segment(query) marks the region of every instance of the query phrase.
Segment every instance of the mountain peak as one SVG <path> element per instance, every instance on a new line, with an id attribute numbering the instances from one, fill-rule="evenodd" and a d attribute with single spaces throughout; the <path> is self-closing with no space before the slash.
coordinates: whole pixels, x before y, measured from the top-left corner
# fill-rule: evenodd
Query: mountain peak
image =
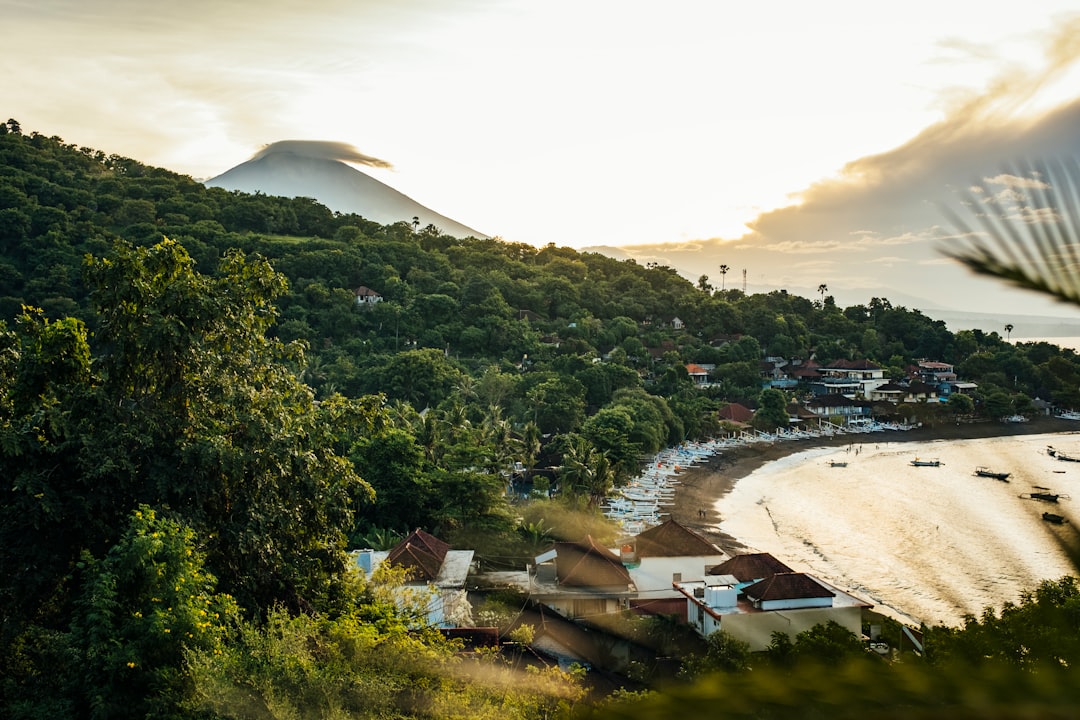
<path id="1" fill-rule="evenodd" d="M 483 238 L 487 236 L 436 212 L 398 191 L 348 164 L 352 163 L 381 168 L 393 167 L 389 162 L 363 154 L 348 144 L 339 142 L 286 140 L 267 145 L 247 161 L 205 182 L 206 186 L 275 196 L 312 198 L 336 212 L 357 214 L 380 224 L 390 224 L 402 221 L 412 223 L 416 217 L 421 227 L 434 224 L 441 232 L 454 236 Z"/>

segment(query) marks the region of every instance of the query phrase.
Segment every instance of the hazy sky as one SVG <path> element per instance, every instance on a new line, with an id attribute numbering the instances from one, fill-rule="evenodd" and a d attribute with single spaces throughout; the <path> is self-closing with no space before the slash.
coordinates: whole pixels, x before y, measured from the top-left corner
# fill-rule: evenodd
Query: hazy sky
<path id="1" fill-rule="evenodd" d="M 691 242 L 690 248 L 634 249 L 639 256 L 691 258 L 681 269 L 716 276 L 716 258 L 737 257 L 734 240 L 792 252 L 791 273 L 777 266 L 775 254 L 747 272 L 763 283 L 844 284 L 850 269 L 835 256 L 873 258 L 873 266 L 932 262 L 927 229 L 942 220 L 897 206 L 900 196 L 916 210 L 949 198 L 949 184 L 998 174 L 968 160 L 998 167 L 1039 145 L 1047 114 L 1080 98 L 1080 6 L 1064 1 L 915 0 L 887 5 L 862 0 L 737 3 L 712 0 L 635 3 L 618 0 L 264 0 L 260 2 L 117 0 L 0 0 L 0 111 L 39 132 L 206 179 L 239 164 L 268 143 L 287 139 L 343 142 L 394 167 L 363 170 L 439 212 L 506 240 L 580 247 Z M 1076 150 L 1076 135 L 1067 124 L 1053 127 Z"/>

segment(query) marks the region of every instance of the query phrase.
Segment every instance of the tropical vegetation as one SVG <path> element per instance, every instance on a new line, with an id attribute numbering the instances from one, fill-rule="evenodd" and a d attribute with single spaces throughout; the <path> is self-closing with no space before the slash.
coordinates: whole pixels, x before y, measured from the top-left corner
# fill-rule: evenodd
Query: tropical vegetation
<path id="1" fill-rule="evenodd" d="M 476 552 L 486 568 L 516 568 L 550 540 L 611 535 L 596 506 L 637 471 L 642 459 L 671 444 L 724 432 L 718 411 L 732 401 L 760 408 L 770 424 L 784 423 L 785 393 L 762 389 L 762 357 L 873 360 L 898 378 L 919 358 L 947 361 L 980 387 L 969 403 L 901 409 L 926 421 L 1027 411 L 1034 397 L 1080 408 L 1080 356 L 1047 343 L 1011 344 L 992 331 L 949 332 L 944 323 L 881 299 L 840 309 L 822 283 L 817 301 L 780 291 L 756 295 L 681 278 L 675 271 L 549 245 L 539 248 L 492 239 L 456 238 L 403 222 L 386 226 L 330 211 L 315 201 L 209 189 L 185 176 L 32 132 L 12 120 L 0 125 L 0 476 L 0 704 L 8 717 L 548 717 L 580 707 L 589 688 L 578 671 L 523 669 L 522 656 L 473 651 L 418 624 L 393 601 L 401 576 L 364 577 L 353 570 L 349 549 L 388 546 L 417 526 Z M 936 634 L 937 650 L 910 667 L 942 656 L 1025 672 L 1055 661 L 1057 674 L 1076 666 L 1073 647 L 1051 645 L 1074 622 L 1075 588 L 1065 579 L 1014 608 Z M 840 687 L 797 669 L 849 642 L 825 629 L 769 654 L 771 670 L 719 637 L 685 663 L 684 679 L 758 699 L 746 680 L 787 687 L 789 703 L 815 687 L 825 708 Z M 859 672 L 890 688 L 934 675 L 893 675 L 857 654 Z M 1015 625 L 1032 617 L 1058 625 L 1017 647 Z M 694 387 L 686 363 L 714 366 L 708 388 Z M 382 302 L 357 304 L 360 286 L 376 290 Z M 1040 663 L 1006 663 L 1017 652 Z"/>

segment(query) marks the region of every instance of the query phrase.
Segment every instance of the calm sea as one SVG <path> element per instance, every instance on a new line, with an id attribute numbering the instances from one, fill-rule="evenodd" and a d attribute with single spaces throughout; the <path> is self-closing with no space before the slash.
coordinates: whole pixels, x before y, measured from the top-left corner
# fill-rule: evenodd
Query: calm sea
<path id="1" fill-rule="evenodd" d="M 1028 338 L 1011 336 L 1011 342 L 1015 343 L 1038 342 L 1045 342 L 1059 346 L 1059 347 L 1071 349 L 1080 353 L 1080 337 L 1036 337 Z"/>
<path id="2" fill-rule="evenodd" d="M 797 570 L 809 571 L 873 603 L 878 610 L 910 622 L 958 624 L 966 613 L 978 615 L 987 607 L 999 607 L 1042 581 L 1076 573 L 1059 541 L 1077 539 L 1076 525 L 1053 525 L 1042 520 L 1043 511 L 1073 517 L 1073 502 L 1080 503 L 1080 463 L 1062 462 L 1046 454 L 1048 444 L 1080 456 L 1080 432 L 975 440 L 924 442 L 890 442 L 888 433 L 854 437 L 849 447 L 812 449 L 772 463 L 737 482 L 735 488 L 717 503 L 721 529 L 755 550 L 769 552 Z M 1043 490 L 1077 498 L 1053 504 L 1029 498 L 1029 492 Z M 973 475 L 978 466 L 1011 473 L 1008 482 Z M 941 460 L 941 467 L 915 467 L 910 462 L 916 458 Z M 833 460 L 848 462 L 846 467 L 831 467 Z"/>

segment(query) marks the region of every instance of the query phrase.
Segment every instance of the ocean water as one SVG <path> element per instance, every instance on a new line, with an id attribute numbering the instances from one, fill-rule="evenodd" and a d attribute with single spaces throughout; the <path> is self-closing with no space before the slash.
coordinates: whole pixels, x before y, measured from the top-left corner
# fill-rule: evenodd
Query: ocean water
<path id="1" fill-rule="evenodd" d="M 1064 349 L 1070 349 L 1076 352 L 1080 352 L 1080 337 L 1070 336 L 1034 337 L 1018 337 L 1014 335 L 1010 337 L 1012 343 L 1025 343 L 1046 342 L 1055 345 Z"/>
<path id="2" fill-rule="evenodd" d="M 716 503 L 721 529 L 755 551 L 769 552 L 796 570 L 810 572 L 874 604 L 876 609 L 906 622 L 957 625 L 967 613 L 978 615 L 988 606 L 998 608 L 1045 580 L 1076 573 L 1057 539 L 1076 539 L 1078 527 L 1071 522 L 1058 527 L 1042 520 L 1044 510 L 1080 521 L 1080 463 L 1059 461 L 1045 452 L 1048 445 L 1080 457 L 1080 432 L 971 440 L 923 442 L 889 442 L 889 435 L 854 436 L 851 445 L 807 450 L 769 464 L 737 482 L 733 490 Z M 1053 504 L 1020 496 L 1040 488 L 1071 497 Z M 973 475 L 977 466 L 1011 474 L 1008 482 Z M 941 460 L 941 467 L 914 467 L 910 462 L 916 458 Z M 847 461 L 847 467 L 830 467 L 830 461 Z"/>

